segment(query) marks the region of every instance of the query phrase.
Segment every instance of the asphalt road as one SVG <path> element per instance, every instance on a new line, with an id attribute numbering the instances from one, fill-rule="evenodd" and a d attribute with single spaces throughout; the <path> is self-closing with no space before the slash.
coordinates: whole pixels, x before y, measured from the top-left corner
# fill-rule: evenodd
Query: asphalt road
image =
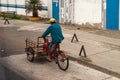
<path id="1" fill-rule="evenodd" d="M 57 80 L 89 80 L 120 80 L 118 79 L 114 79 L 114 77 L 107 75 L 103 73 L 86 67 L 79 64 L 75 62 L 70 62 L 71 65 L 70 66 L 69 70 L 66 72 L 61 72 L 56 65 L 55 67 L 54 64 L 55 63 L 45 63 L 44 65 L 43 61 L 41 66 L 40 61 L 33 63 L 31 63 L 27 62 L 26 57 L 25 55 L 17 55 L 20 54 L 24 54 L 25 43 L 25 39 L 28 38 L 33 39 L 33 40 L 37 38 L 40 34 L 39 34 L 40 32 L 27 31 L 23 30 L 19 31 L 16 29 L 19 27 L 0 27 L 0 56 L 2 57 L 6 57 L 2 59 L 4 60 L 8 59 L 7 62 L 10 61 L 12 61 L 11 65 L 22 70 L 19 70 L 29 74 L 34 76 L 35 77 L 41 78 L 42 76 L 42 80 L 50 80 L 48 79 Z M 0 66 L 0 78 L 4 78 L 3 79 L 4 80 L 10 80 L 10 78 L 12 77 L 8 76 L 9 75 L 7 72 L 7 77 L 6 76 L 6 70 L 5 68 Z M 21 78 L 17 79 L 15 80 L 24 80 Z M 19 75 L 14 75 L 14 77 L 18 76 Z M 51 78 L 55 77 L 54 78 L 54 79 Z M 5 78 L 7 78 L 8 79 L 4 79 Z M 7 57 L 10 56 L 12 57 Z M 47 74 L 47 78 L 46 76 Z"/>
<path id="2" fill-rule="evenodd" d="M 24 31 L 19 31 L 18 32 L 17 27 L 0 27 L 0 57 L 5 57 L 13 55 L 23 54 L 24 53 L 25 43 L 25 39 L 28 38 L 34 38 L 32 37 L 36 38 L 38 36 L 36 32 Z M 10 75 L 3 66 L 0 65 L 0 80 L 10 80 L 9 76 L 7 75 Z"/>
<path id="3" fill-rule="evenodd" d="M 24 48 L 24 40 L 23 42 L 24 38 L 23 35 L 19 35 L 23 32 L 18 32 L 17 33 L 16 28 L 2 27 L 0 27 L 0 57 L 4 57 L 16 54 L 19 54 L 25 50 L 23 50 Z M 8 73 L 8 71 L 6 71 L 6 69 L 2 66 L 0 64 L 0 80 L 7 80 L 8 76 L 6 73 Z"/>
<path id="4" fill-rule="evenodd" d="M 37 33 L 28 31 L 17 31 L 17 27 L 11 27 L 13 28 L 9 27 L 11 28 L 7 27 L 0 27 L 0 56 L 2 57 L 18 54 L 20 54 L 24 52 L 25 44 L 25 39 L 29 37 L 29 38 L 33 38 L 37 37 Z"/>

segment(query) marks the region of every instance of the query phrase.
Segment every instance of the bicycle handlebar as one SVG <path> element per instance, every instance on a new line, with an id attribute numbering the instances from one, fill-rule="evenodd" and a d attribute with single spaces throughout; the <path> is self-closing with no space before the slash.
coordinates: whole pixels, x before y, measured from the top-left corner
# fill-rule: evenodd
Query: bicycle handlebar
<path id="1" fill-rule="evenodd" d="M 47 36 L 44 40 L 44 42 L 49 42 L 49 40 L 50 36 Z M 40 35 L 37 39 L 37 44 L 39 44 L 39 42 L 40 38 L 44 38 L 41 36 Z"/>

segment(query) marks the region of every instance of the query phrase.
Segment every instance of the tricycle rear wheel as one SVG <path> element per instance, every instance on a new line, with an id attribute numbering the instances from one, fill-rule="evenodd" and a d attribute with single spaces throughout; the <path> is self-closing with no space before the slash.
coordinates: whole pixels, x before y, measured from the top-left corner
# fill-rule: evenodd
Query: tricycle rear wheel
<path id="1" fill-rule="evenodd" d="M 31 62 L 33 62 L 34 58 L 34 51 L 32 47 L 28 47 L 30 48 L 27 48 L 27 53 L 26 51 L 27 56 L 27 60 Z"/>

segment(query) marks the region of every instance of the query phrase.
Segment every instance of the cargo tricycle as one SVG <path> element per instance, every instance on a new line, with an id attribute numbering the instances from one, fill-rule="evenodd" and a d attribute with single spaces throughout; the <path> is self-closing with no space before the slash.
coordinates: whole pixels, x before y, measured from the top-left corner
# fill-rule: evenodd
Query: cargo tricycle
<path id="1" fill-rule="evenodd" d="M 49 54 L 50 39 L 52 37 L 48 36 L 44 39 L 40 36 L 41 37 L 38 37 L 36 42 L 30 39 L 26 39 L 25 43 L 26 41 L 26 46 L 25 51 L 27 55 L 27 60 L 31 62 L 33 62 L 34 59 L 42 56 L 48 56 Z M 54 53 L 52 55 L 53 62 L 54 60 L 57 65 L 58 63 L 58 66 L 61 70 L 66 71 L 68 69 L 69 65 L 69 58 L 67 54 L 66 56 L 66 52 L 62 50 L 60 50 L 60 43 L 56 45 L 54 51 Z"/>

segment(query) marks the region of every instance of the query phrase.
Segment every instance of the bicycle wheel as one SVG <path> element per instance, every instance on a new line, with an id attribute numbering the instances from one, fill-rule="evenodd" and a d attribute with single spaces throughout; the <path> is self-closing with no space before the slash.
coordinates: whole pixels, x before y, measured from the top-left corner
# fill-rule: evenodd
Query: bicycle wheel
<path id="1" fill-rule="evenodd" d="M 32 47 L 30 47 L 28 48 L 26 54 L 27 52 L 27 60 L 31 62 L 33 62 L 34 58 L 34 51 Z"/>
<path id="2" fill-rule="evenodd" d="M 60 51 L 58 52 L 57 63 L 58 65 L 61 70 L 66 71 L 68 69 L 69 65 L 69 58 L 62 52 L 64 51 Z"/>

